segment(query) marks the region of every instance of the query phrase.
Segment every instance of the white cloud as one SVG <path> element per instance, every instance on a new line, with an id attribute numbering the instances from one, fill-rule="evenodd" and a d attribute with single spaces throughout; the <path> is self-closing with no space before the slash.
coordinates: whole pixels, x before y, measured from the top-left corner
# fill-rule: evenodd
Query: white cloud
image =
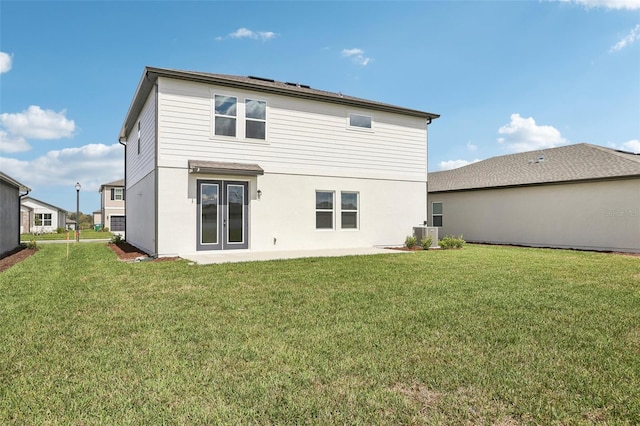
<path id="1" fill-rule="evenodd" d="M 0 129 L 0 152 L 11 153 L 30 151 L 31 147 L 28 143 L 23 137 L 15 136 L 11 135 L 4 131 L 5 130 Z"/>
<path id="2" fill-rule="evenodd" d="M 628 151 L 636 153 L 640 153 L 640 140 L 636 139 L 628 141 L 622 144 L 624 150 L 628 150 Z"/>
<path id="3" fill-rule="evenodd" d="M 2 158 L 2 168 L 4 172 L 33 189 L 60 185 L 72 187 L 77 182 L 81 183 L 83 191 L 97 191 L 102 183 L 122 178 L 124 174 L 124 147 L 118 143 L 109 146 L 102 144 L 90 144 L 84 146 L 51 151 L 42 156 L 29 161 L 23 161 L 10 158 Z"/>
<path id="4" fill-rule="evenodd" d="M 613 46 L 611 47 L 610 52 L 619 51 L 631 44 L 640 38 L 640 24 L 637 24 L 627 35 L 620 40 Z"/>
<path id="5" fill-rule="evenodd" d="M 345 57 L 350 58 L 356 63 L 363 66 L 367 66 L 372 59 L 364 56 L 364 50 L 357 48 L 351 49 L 342 49 L 342 56 Z"/>
<path id="6" fill-rule="evenodd" d="M 480 161 L 479 159 L 476 159 L 472 161 L 462 160 L 458 160 L 440 161 L 439 166 L 440 170 L 448 170 L 455 169 L 461 167 Z"/>
<path id="7" fill-rule="evenodd" d="M 216 37 L 216 40 L 223 40 L 227 38 L 242 39 L 246 39 L 244 38 L 259 40 L 263 41 L 267 41 L 277 37 L 278 35 L 277 33 L 269 31 L 253 31 L 249 29 L 243 27 L 229 34 L 225 37 Z"/>
<path id="8" fill-rule="evenodd" d="M 527 118 L 523 118 L 518 114 L 512 114 L 510 123 L 499 128 L 498 133 L 504 136 L 497 139 L 500 144 L 506 145 L 507 149 L 512 152 L 524 152 L 539 149 L 550 148 L 565 144 L 569 141 L 562 137 L 559 131 L 554 127 L 545 125 L 541 126 L 537 125 L 532 117 Z"/>
<path id="9" fill-rule="evenodd" d="M 478 147 L 477 146 L 473 144 L 469 141 L 468 143 L 467 141 L 467 149 L 472 152 L 477 150 Z"/>
<path id="10" fill-rule="evenodd" d="M 12 55 L 10 55 L 4 52 L 0 52 L 0 74 L 2 74 L 7 72 L 11 70 L 12 66 Z"/>
<path id="11" fill-rule="evenodd" d="M 43 110 L 38 106 L 32 105 L 26 110 L 20 113 L 11 114 L 7 113 L 0 114 L 0 122 L 8 132 L 15 137 L 22 137 L 28 139 L 58 139 L 72 136 L 76 128 L 74 120 L 70 120 L 65 117 L 66 111 L 64 110 L 57 112 L 50 110 Z"/>
<path id="12" fill-rule="evenodd" d="M 582 5 L 589 9 L 592 8 L 598 8 L 615 9 L 619 10 L 622 9 L 635 10 L 640 9 L 640 0 L 558 0 L 556 1 L 574 3 Z"/>

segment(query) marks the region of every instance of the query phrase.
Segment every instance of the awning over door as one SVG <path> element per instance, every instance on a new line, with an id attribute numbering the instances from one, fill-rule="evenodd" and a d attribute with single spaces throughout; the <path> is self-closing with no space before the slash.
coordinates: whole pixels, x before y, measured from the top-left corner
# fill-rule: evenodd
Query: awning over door
<path id="1" fill-rule="evenodd" d="M 188 161 L 190 174 L 191 173 L 220 174 L 231 175 L 252 176 L 263 175 L 264 171 L 259 165 L 254 164 L 209 161 L 191 160 Z"/>

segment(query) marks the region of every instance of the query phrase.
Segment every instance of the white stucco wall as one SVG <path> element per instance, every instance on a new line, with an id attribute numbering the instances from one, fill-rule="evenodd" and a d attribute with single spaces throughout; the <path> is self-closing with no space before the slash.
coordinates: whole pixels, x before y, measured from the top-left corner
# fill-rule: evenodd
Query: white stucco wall
<path id="1" fill-rule="evenodd" d="M 199 174 L 189 174 L 186 169 L 160 168 L 158 185 L 164 189 L 159 194 L 159 256 L 170 256 L 196 252 L 196 231 L 197 209 L 196 184 L 198 179 L 210 180 L 217 179 L 249 182 L 249 251 L 267 251 L 402 245 L 406 236 L 411 235 L 414 226 L 421 225 L 425 218 L 426 186 L 424 182 L 416 182 L 275 174 L 270 174 L 254 177 L 226 176 Z M 336 209 L 334 213 L 335 230 L 315 230 L 315 196 L 316 190 L 335 191 Z M 359 229 L 340 229 L 340 191 L 354 191 L 359 193 Z M 258 201 L 256 192 L 259 188 L 263 194 Z"/>
<path id="2" fill-rule="evenodd" d="M 152 172 L 127 189 L 126 234 L 126 241 L 133 245 L 152 255 L 156 253 L 156 239 L 155 235 L 156 213 L 155 209 L 156 205 L 155 198 L 155 174 Z"/>
<path id="3" fill-rule="evenodd" d="M 636 179 L 534 186 L 526 187 L 429 194 L 429 216 L 433 202 L 443 202 L 443 226 L 440 230 L 440 236 L 462 234 L 466 241 L 534 246 L 615 251 L 640 252 L 640 181 Z"/>

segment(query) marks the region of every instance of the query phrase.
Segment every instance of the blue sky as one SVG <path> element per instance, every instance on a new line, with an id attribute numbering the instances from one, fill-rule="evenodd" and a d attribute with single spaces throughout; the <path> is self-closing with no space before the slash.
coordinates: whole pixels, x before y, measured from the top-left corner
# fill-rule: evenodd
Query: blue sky
<path id="1" fill-rule="evenodd" d="M 257 2 L 171 1 L 43 2 L 0 0 L 0 170 L 32 188 L 31 196 L 75 212 L 75 182 L 82 183 L 80 210 L 86 213 L 99 209 L 98 185 L 123 177 L 123 147 L 117 143 L 118 134 L 145 66 L 264 77 L 307 84 L 312 87 L 440 114 L 429 128 L 429 171 L 443 170 L 492 156 L 584 142 L 640 153 L 640 0 L 351 2 Z"/>

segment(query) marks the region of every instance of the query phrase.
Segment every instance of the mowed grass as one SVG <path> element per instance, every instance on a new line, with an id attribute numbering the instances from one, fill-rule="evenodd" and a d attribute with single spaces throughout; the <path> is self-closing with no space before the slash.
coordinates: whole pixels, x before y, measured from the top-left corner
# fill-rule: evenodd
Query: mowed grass
<path id="1" fill-rule="evenodd" d="M 20 235 L 20 241 L 25 243 L 34 240 L 39 241 L 62 240 L 66 240 L 67 238 L 72 241 L 75 240 L 75 230 L 71 230 L 60 233 L 56 233 L 58 232 L 37 234 L 26 233 Z M 80 235 L 80 239 L 110 239 L 114 235 L 109 232 L 100 231 L 96 231 L 92 229 L 85 230 L 81 230 Z"/>
<path id="2" fill-rule="evenodd" d="M 640 257 L 569 251 L 465 245 L 464 250 L 198 266 L 187 262 L 121 263 L 105 244 L 73 244 L 69 260 L 64 246 L 44 244 L 36 254 L 0 275 L 0 424 L 535 424 L 640 424 Z"/>

